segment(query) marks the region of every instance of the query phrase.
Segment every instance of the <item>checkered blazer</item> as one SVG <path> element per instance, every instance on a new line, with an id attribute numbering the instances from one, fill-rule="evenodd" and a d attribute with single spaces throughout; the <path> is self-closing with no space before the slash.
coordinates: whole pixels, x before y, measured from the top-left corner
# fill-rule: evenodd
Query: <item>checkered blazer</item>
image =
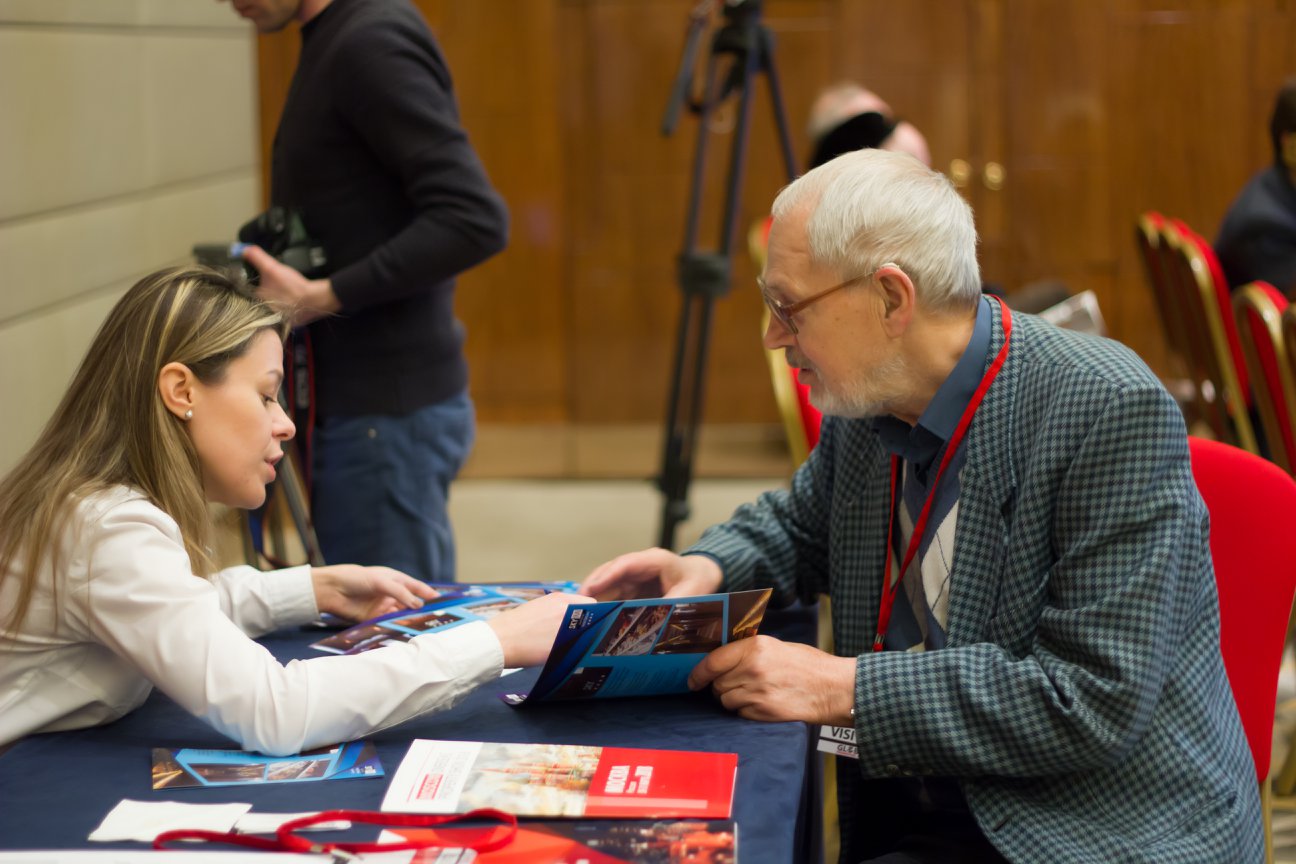
<path id="1" fill-rule="evenodd" d="M 1207 514 L 1192 479 L 1183 420 L 1174 402 L 1138 358 L 1118 343 L 1057 329 L 1029 315 L 1016 314 L 1009 356 L 969 429 L 952 569 L 947 648 L 933 652 L 873 654 L 887 527 L 889 458 L 868 422 L 826 417 L 819 444 L 785 490 L 767 493 L 712 529 L 691 549 L 713 555 L 724 569 L 726 591 L 770 584 L 783 600 L 831 595 L 836 649 L 844 656 L 858 656 L 855 699 L 860 760 L 839 760 L 843 863 L 865 857 L 889 824 L 884 778 L 908 776 L 957 777 L 979 827 L 1008 860 L 1016 862 L 1262 862 L 1262 827 L 1254 768 L 1218 650 L 1218 604 L 1208 545 Z M 995 304 L 991 357 L 1003 342 L 1001 311 Z"/>

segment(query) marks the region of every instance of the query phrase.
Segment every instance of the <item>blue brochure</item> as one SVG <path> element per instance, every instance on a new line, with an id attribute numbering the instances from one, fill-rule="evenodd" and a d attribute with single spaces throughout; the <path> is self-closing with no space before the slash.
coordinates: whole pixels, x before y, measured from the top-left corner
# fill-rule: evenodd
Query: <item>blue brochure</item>
<path id="1" fill-rule="evenodd" d="M 606 602 L 570 606 L 546 664 L 529 694 L 505 694 L 500 698 L 514 706 L 549 700 L 671 694 L 688 692 L 687 679 L 694 666 L 710 651 L 734 640 L 755 636 L 770 597 L 770 588 L 726 594 Z"/>
<path id="2" fill-rule="evenodd" d="M 429 586 L 441 592 L 440 596 L 416 610 L 400 610 L 356 625 L 311 644 L 318 650 L 338 654 L 355 654 L 397 642 L 404 642 L 424 633 L 451 628 L 472 621 L 488 620 L 501 612 L 532 599 L 554 592 L 575 592 L 579 586 L 573 582 L 513 582 L 488 584 L 434 584 Z"/>
<path id="3" fill-rule="evenodd" d="M 382 777 L 384 772 L 375 748 L 371 742 L 350 742 L 342 744 L 319 748 L 288 757 L 272 757 L 244 751 L 184 748 L 180 749 L 153 748 L 152 753 L 152 789 L 158 789 L 296 782 Z"/>

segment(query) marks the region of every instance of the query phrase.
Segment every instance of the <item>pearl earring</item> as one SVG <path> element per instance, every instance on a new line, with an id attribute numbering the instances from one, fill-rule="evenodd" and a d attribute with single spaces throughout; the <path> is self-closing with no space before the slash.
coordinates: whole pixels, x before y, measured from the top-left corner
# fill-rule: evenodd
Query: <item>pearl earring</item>
<path id="1" fill-rule="evenodd" d="M 192 409 L 188 409 L 183 416 L 186 421 L 193 419 L 193 413 Z"/>

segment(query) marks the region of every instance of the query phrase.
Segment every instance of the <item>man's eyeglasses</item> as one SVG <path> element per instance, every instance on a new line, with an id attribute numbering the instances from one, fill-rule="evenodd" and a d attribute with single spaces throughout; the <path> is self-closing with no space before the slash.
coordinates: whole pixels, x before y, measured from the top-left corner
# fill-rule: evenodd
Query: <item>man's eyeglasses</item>
<path id="1" fill-rule="evenodd" d="M 762 296 L 772 315 L 792 334 L 798 334 L 798 329 L 792 317 L 814 303 L 831 294 L 854 283 L 871 278 L 884 268 L 899 266 L 891 262 L 886 262 L 870 273 L 851 278 L 794 303 L 786 304 L 772 297 L 763 284 L 761 288 Z"/>

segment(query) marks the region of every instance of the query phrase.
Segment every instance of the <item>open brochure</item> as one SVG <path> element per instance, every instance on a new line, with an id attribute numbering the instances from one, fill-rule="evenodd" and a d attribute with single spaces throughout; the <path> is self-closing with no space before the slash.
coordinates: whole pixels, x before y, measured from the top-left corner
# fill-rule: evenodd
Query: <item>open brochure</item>
<path id="1" fill-rule="evenodd" d="M 416 636 L 437 630 L 445 630 L 472 621 L 488 620 L 501 612 L 532 599 L 554 592 L 575 592 L 579 586 L 573 582 L 513 582 L 493 584 L 436 584 L 429 586 L 441 592 L 440 596 L 416 610 L 402 610 L 363 622 L 314 643 L 310 647 L 334 654 L 355 654 L 397 642 L 405 642 Z"/>
<path id="2" fill-rule="evenodd" d="M 678 818 L 729 819 L 737 767 L 737 754 L 690 751 L 670 751 L 572 745 L 487 743 L 415 739 L 393 778 L 381 807 L 382 811 L 443 814 L 462 813 L 477 808 L 496 808 L 519 816 L 562 817 Z"/>
<path id="3" fill-rule="evenodd" d="M 528 694 L 505 694 L 502 698 L 512 706 L 548 700 L 688 693 L 687 677 L 705 654 L 729 642 L 755 635 L 768 603 L 770 588 L 725 594 L 606 602 L 570 606 L 542 672 Z"/>
<path id="4" fill-rule="evenodd" d="M 243 751 L 184 748 L 180 749 L 153 748 L 152 753 L 152 789 L 157 789 L 295 782 L 383 777 L 384 772 L 373 743 L 357 741 L 310 750 L 294 756 L 274 757 Z"/>
<path id="5" fill-rule="evenodd" d="M 397 828 L 384 831 L 379 842 L 390 843 L 403 839 L 415 841 L 435 841 L 446 844 L 418 850 L 409 864 L 513 864 L 524 861 L 528 864 L 570 864 L 575 861 L 596 864 L 676 864 L 682 862 L 717 864 L 737 864 L 737 825 L 731 821 L 626 821 L 588 820 L 520 823 L 513 841 L 497 851 L 477 852 L 462 847 L 496 828 Z"/>

